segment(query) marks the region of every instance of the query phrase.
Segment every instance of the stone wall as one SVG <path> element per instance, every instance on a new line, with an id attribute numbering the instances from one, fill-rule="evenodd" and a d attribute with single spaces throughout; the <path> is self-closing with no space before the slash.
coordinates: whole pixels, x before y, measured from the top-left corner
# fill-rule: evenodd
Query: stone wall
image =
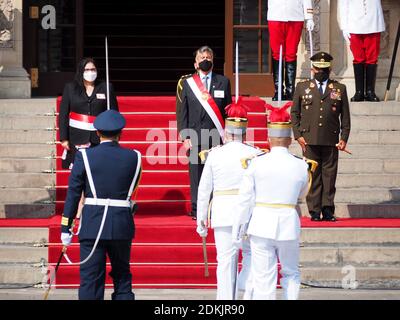
<path id="1" fill-rule="evenodd" d="M 22 0 L 0 0 L 0 98 L 30 98 L 31 94 L 31 86 L 28 73 L 26 71 L 23 67 L 23 53 L 22 30 Z"/>

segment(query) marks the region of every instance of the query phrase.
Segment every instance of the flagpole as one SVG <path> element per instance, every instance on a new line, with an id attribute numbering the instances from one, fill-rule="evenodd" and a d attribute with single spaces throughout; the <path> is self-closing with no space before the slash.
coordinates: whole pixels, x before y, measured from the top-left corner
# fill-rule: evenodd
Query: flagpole
<path id="1" fill-rule="evenodd" d="M 239 95 L 239 54 L 238 43 L 236 40 L 236 50 L 235 71 L 235 103 L 237 103 Z"/>
<path id="2" fill-rule="evenodd" d="M 110 105 L 109 88 L 109 73 L 108 56 L 108 44 L 107 35 L 105 38 L 105 42 L 106 60 L 106 83 L 107 101 L 107 110 L 110 110 Z"/>

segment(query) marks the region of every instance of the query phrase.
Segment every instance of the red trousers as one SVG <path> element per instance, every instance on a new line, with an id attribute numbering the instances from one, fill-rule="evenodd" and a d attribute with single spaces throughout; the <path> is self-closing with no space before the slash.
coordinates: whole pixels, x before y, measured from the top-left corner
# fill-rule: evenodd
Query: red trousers
<path id="1" fill-rule="evenodd" d="M 380 41 L 381 33 L 372 33 L 370 34 L 351 34 L 350 41 L 350 48 L 352 52 L 354 60 L 353 59 L 353 64 L 377 64 L 379 54 L 380 50 Z"/>
<path id="2" fill-rule="evenodd" d="M 297 60 L 297 52 L 303 28 L 304 22 L 300 21 L 291 21 L 287 22 L 275 21 L 268 21 L 269 34 L 270 38 L 270 44 L 272 52 L 272 56 L 274 60 L 279 60 L 280 56 L 280 45 L 284 46 L 282 50 L 283 61 L 292 62 Z"/>

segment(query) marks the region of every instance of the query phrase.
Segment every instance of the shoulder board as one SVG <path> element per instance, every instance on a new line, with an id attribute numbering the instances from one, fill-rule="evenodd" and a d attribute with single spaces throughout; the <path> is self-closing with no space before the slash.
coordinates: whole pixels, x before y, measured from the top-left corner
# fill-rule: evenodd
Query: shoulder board
<path id="1" fill-rule="evenodd" d="M 206 163 L 205 162 L 207 159 L 209 153 L 216 149 L 221 147 L 221 145 L 217 145 L 212 148 L 207 150 L 203 150 L 199 152 L 199 157 L 202 163 Z"/>
<path id="2" fill-rule="evenodd" d="M 305 80 L 301 80 L 300 83 L 303 83 L 311 81 L 311 79 L 303 79 Z"/>
<path id="3" fill-rule="evenodd" d="M 178 81 L 177 85 L 176 94 L 180 101 L 181 103 L 181 98 L 180 96 L 183 89 L 183 84 L 182 86 L 183 81 L 192 76 L 192 74 L 189 74 L 185 75 L 181 76 L 181 77 Z"/>
<path id="4" fill-rule="evenodd" d="M 188 74 L 181 76 L 178 82 L 178 85 L 185 80 L 191 77 L 193 75 L 191 74 Z"/>
<path id="5" fill-rule="evenodd" d="M 300 157 L 296 155 L 292 154 L 295 158 L 297 158 L 306 162 L 309 168 L 307 169 L 310 171 L 314 173 L 318 165 L 318 162 L 314 160 L 309 159 L 305 157 Z"/>
<path id="6" fill-rule="evenodd" d="M 254 155 L 247 157 L 241 159 L 242 168 L 247 169 L 250 163 L 253 159 L 264 155 L 268 153 L 269 151 L 267 148 L 266 151 L 263 151 Z"/>

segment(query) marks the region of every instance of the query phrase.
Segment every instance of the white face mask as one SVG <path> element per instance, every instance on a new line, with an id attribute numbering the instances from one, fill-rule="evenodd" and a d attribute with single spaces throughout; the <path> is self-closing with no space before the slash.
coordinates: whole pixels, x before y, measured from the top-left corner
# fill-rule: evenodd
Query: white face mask
<path id="1" fill-rule="evenodd" d="M 97 77 L 97 72 L 93 71 L 86 71 L 83 73 L 83 77 L 86 81 L 91 82 L 95 81 Z"/>

